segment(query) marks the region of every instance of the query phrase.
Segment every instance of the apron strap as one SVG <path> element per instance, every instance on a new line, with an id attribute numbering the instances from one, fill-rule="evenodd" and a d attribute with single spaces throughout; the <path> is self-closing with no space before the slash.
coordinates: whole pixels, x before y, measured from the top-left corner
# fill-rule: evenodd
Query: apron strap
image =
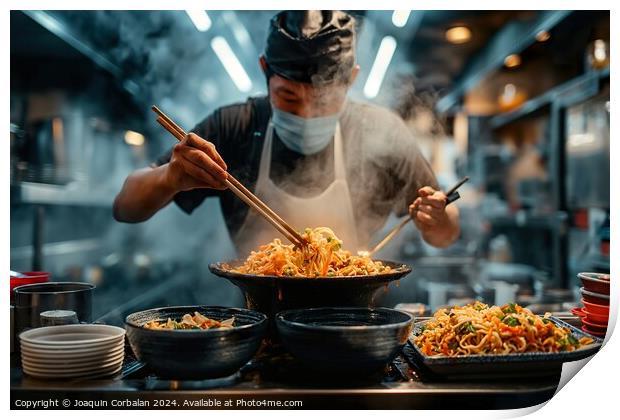
<path id="1" fill-rule="evenodd" d="M 334 137 L 334 160 L 335 180 L 340 180 L 346 182 L 346 174 L 344 158 L 343 144 L 341 132 L 340 123 L 338 122 L 336 126 Z"/>
<path id="2" fill-rule="evenodd" d="M 271 165 L 273 137 L 274 127 L 270 119 L 268 123 L 266 133 L 263 144 L 263 147 L 259 164 L 259 168 L 257 181 L 257 185 L 261 182 L 269 180 L 270 166 Z"/>
<path id="3" fill-rule="evenodd" d="M 260 160 L 257 183 L 263 177 L 269 177 L 272 155 L 272 151 L 274 128 L 273 124 L 270 119 L 268 124 Z M 346 172 L 345 167 L 342 136 L 341 133 L 340 124 L 338 121 L 334 135 L 334 176 L 336 180 L 346 181 Z"/>

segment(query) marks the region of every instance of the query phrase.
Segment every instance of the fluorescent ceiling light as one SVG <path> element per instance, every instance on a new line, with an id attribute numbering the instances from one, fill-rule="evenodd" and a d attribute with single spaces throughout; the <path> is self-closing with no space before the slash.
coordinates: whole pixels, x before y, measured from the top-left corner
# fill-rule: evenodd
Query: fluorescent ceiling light
<path id="1" fill-rule="evenodd" d="M 404 27 L 406 24 L 408 20 L 411 11 L 409 10 L 395 10 L 392 16 L 392 20 L 393 24 L 397 27 Z"/>
<path id="2" fill-rule="evenodd" d="M 220 36 L 216 36 L 211 41 L 211 46 L 227 72 L 238 89 L 242 92 L 246 92 L 250 91 L 252 87 L 252 83 L 248 75 L 226 40 Z"/>
<path id="3" fill-rule="evenodd" d="M 395 51 L 397 44 L 396 40 L 390 36 L 385 36 L 382 40 L 374 62 L 364 88 L 364 95 L 368 98 L 372 98 L 376 97 L 380 89 L 388 67 Z"/>
<path id="4" fill-rule="evenodd" d="M 186 10 L 186 12 L 195 26 L 198 31 L 202 32 L 206 32 L 211 27 L 212 23 L 206 11 L 202 10 Z"/>

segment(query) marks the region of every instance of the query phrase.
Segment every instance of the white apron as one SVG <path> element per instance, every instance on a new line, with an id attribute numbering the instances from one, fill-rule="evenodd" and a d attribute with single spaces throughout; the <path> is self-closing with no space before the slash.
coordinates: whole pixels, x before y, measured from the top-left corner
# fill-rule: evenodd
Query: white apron
<path id="1" fill-rule="evenodd" d="M 334 137 L 334 151 L 335 179 L 323 192 L 313 197 L 303 198 L 289 194 L 277 186 L 270 178 L 270 170 L 274 129 L 271 120 L 268 125 L 261 156 L 258 176 L 254 193 L 266 204 L 295 229 L 302 232 L 306 227 L 312 228 L 322 226 L 331 228 L 339 239 L 343 241 L 344 249 L 350 250 L 355 253 L 358 248 L 358 241 L 352 203 L 346 178 L 340 124 L 337 125 Z M 250 209 L 243 224 L 233 239 L 236 245 L 239 257 L 244 258 L 253 250 L 257 250 L 259 246 L 270 242 L 275 238 L 281 238 L 284 243 L 290 243 L 277 230 L 255 211 Z"/>

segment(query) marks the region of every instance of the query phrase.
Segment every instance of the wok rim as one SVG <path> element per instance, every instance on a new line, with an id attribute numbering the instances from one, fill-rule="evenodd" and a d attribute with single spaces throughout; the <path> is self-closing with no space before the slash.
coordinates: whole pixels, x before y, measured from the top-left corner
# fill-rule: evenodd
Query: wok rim
<path id="1" fill-rule="evenodd" d="M 388 329 L 398 329 L 405 328 L 409 325 L 413 325 L 415 318 L 410 314 L 403 311 L 385 307 L 353 307 L 349 306 L 345 307 L 332 307 L 320 307 L 296 309 L 291 309 L 278 312 L 275 317 L 277 323 L 281 323 L 288 327 L 316 332 L 325 331 L 341 332 L 360 331 L 370 331 Z M 394 322 L 381 325 L 364 325 L 344 326 L 318 325 L 308 325 L 310 324 L 285 319 L 284 316 L 294 313 L 312 312 L 322 310 L 355 311 L 382 311 L 396 313 L 407 316 L 407 320 L 398 322 Z"/>
<path id="2" fill-rule="evenodd" d="M 321 276 L 313 277 L 291 276 L 280 276 L 257 274 L 247 274 L 225 269 L 224 266 L 227 265 L 231 267 L 242 264 L 245 260 L 232 260 L 210 263 L 208 267 L 211 272 L 217 276 L 229 279 L 248 280 L 253 280 L 295 282 L 299 283 L 310 281 L 326 282 L 328 281 L 332 282 L 359 281 L 392 281 L 400 279 L 411 273 L 414 269 L 407 264 L 386 260 L 374 260 L 395 269 L 395 272 L 365 275 L 343 276 Z"/>

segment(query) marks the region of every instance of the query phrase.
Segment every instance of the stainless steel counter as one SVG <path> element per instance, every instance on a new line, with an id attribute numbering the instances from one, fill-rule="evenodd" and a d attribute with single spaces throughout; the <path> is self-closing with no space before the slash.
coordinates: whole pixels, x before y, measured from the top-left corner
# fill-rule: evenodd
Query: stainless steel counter
<path id="1" fill-rule="evenodd" d="M 545 402 L 553 396 L 558 385 L 560 372 L 551 377 L 511 380 L 448 382 L 425 377 L 411 365 L 403 352 L 380 376 L 359 380 L 336 376 L 327 377 L 303 373 L 286 357 L 267 363 L 259 357 L 247 365 L 238 373 L 230 377 L 212 380 L 194 381 L 180 381 L 160 379 L 150 373 L 146 367 L 108 379 L 61 381 L 42 381 L 23 375 L 19 367 L 11 368 L 11 408 L 20 409 L 19 403 L 37 400 L 56 400 L 60 406 L 51 408 L 63 409 L 62 403 L 68 399 L 69 407 L 78 408 L 166 408 L 170 409 L 187 408 L 291 408 L 289 404 L 300 404 L 303 409 L 467 409 L 503 409 L 527 407 Z"/>

